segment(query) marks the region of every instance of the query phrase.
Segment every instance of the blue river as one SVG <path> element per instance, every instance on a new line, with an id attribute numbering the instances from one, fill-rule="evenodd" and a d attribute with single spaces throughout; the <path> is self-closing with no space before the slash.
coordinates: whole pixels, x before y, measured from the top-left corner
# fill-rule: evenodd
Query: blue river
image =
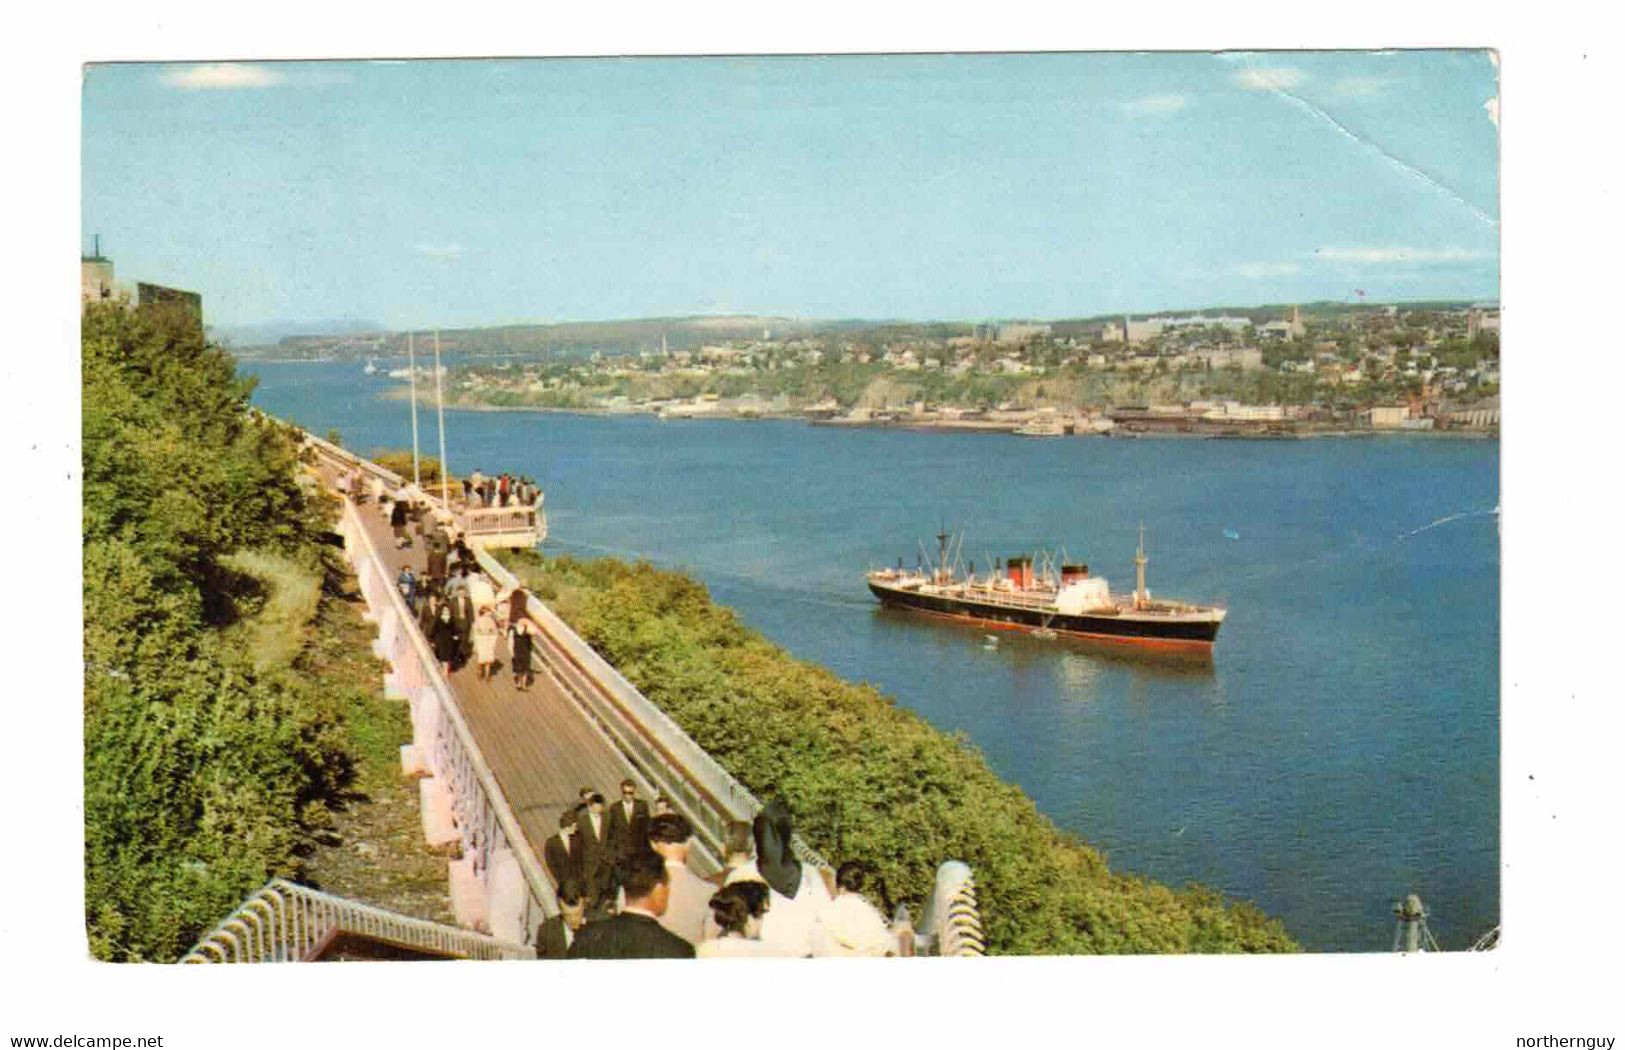
<path id="1" fill-rule="evenodd" d="M 1019 785 L 1055 823 L 1105 851 L 1113 867 L 1175 885 L 1196 881 L 1258 904 L 1312 951 L 1386 951 L 1393 941 L 1392 903 L 1413 891 L 1427 903 L 1430 928 L 1445 948 L 1464 948 L 1499 921 L 1499 443 L 1409 436 L 1275 441 L 1053 438 L 818 427 L 790 421 L 680 421 L 551 413 L 447 411 L 447 444 L 452 470 L 527 473 L 545 488 L 550 551 L 641 558 L 692 572 L 744 619 L 796 655 L 883 690 L 943 730 L 965 732 L 1001 776 Z M 861 581 L 865 568 L 917 562 L 941 524 L 965 536 L 962 557 L 984 572 L 994 557 L 1058 548 L 1128 591 L 1139 523 L 1144 522 L 1152 594 L 1223 603 L 1230 609 L 1211 664 L 1130 659 L 1067 642 L 1005 634 L 990 648 L 979 631 L 878 610 Z M 409 405 L 379 396 L 395 384 L 352 363 L 255 364 L 257 405 L 321 434 L 335 427 L 356 451 L 410 447 Z M 421 414 L 423 451 L 435 451 L 433 410 Z"/>

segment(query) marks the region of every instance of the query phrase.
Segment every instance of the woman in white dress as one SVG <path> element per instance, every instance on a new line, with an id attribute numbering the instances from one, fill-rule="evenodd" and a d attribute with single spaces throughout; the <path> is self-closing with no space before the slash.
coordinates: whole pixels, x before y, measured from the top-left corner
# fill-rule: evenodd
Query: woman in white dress
<path id="1" fill-rule="evenodd" d="M 487 607 L 478 614 L 472 630 L 472 635 L 477 665 L 477 677 L 483 680 L 491 677 L 496 654 L 496 648 L 501 632 L 492 609 Z"/>
<path id="2" fill-rule="evenodd" d="M 761 938 L 777 955 L 799 957 L 811 956 L 822 942 L 821 922 L 824 912 L 832 904 L 829 889 L 819 869 L 798 860 L 791 849 L 792 826 L 788 809 L 782 801 L 772 800 L 757 815 L 753 824 L 756 848 L 756 861 L 761 877 L 770 888 L 770 906 L 763 923 Z"/>
<path id="3" fill-rule="evenodd" d="M 710 901 L 713 922 L 720 931 L 720 935 L 703 941 L 696 948 L 696 958 L 760 958 L 779 954 L 760 939 L 765 914 L 770 910 L 770 890 L 763 882 L 744 881 L 726 886 L 713 895 Z"/>
<path id="4" fill-rule="evenodd" d="M 815 954 L 821 956 L 847 957 L 856 956 L 880 957 L 899 954 L 899 940 L 890 931 L 881 913 L 862 893 L 866 879 L 864 866 L 856 862 L 846 862 L 837 871 L 837 893 L 831 905 L 824 913 L 820 927 L 820 943 L 815 946 Z"/>

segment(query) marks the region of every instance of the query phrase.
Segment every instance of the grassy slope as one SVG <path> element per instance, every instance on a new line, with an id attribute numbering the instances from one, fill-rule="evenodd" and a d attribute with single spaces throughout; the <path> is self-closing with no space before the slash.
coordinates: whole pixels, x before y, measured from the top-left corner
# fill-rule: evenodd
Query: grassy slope
<path id="1" fill-rule="evenodd" d="M 452 921 L 443 859 L 429 854 L 422 842 L 415 783 L 400 776 L 398 748 L 412 738 L 406 705 L 385 699 L 381 687 L 382 664 L 370 654 L 373 628 L 362 619 L 363 604 L 337 562 L 327 565 L 328 587 L 324 589 L 323 574 L 281 554 L 245 550 L 225 559 L 230 567 L 258 581 L 261 594 L 225 633 L 233 643 L 247 647 L 258 670 L 286 669 L 314 683 L 319 690 L 338 699 L 344 743 L 353 763 L 353 778 L 340 795 L 329 803 L 327 832 L 302 863 L 301 881 L 333 893 L 407 914 L 444 922 Z"/>
<path id="2" fill-rule="evenodd" d="M 917 908 L 928 893 L 936 863 L 949 858 L 965 859 L 976 871 L 990 947 L 998 953 L 1213 952 L 1296 950 L 1281 925 L 1249 905 L 1229 903 L 1201 886 L 1178 890 L 1109 871 L 1102 854 L 1056 828 L 1019 789 L 999 779 L 966 740 L 939 732 L 870 687 L 848 684 L 821 667 L 796 659 L 743 626 L 730 610 L 712 604 L 703 586 L 681 575 L 609 560 L 543 559 L 526 551 L 505 559 L 566 621 L 735 775 L 759 794 L 779 793 L 788 800 L 804 835 L 834 860 L 862 859 L 875 865 L 895 896 Z"/>

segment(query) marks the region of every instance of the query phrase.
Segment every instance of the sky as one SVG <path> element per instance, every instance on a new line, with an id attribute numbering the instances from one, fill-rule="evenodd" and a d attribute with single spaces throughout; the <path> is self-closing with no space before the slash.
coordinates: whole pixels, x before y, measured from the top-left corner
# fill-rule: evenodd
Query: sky
<path id="1" fill-rule="evenodd" d="M 87 65 L 82 82 L 82 252 L 96 232 L 121 281 L 146 280 L 200 291 L 214 326 L 351 318 L 399 329 L 742 312 L 814 318 L 1031 319 L 1314 300 L 1495 299 L 1499 296 L 1498 68 L 1488 51 L 1439 51 L 666 58 Z"/>

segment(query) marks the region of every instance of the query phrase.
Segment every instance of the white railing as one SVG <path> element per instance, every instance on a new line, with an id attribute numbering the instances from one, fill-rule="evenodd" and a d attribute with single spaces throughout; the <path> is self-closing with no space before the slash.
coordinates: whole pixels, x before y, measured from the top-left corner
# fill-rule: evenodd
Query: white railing
<path id="1" fill-rule="evenodd" d="M 354 933 L 445 956 L 485 960 L 534 958 L 534 949 L 467 930 L 410 917 L 315 890 L 275 878 L 206 935 L 180 961 L 184 963 L 251 963 L 307 961 L 336 932 Z"/>
<path id="2" fill-rule="evenodd" d="M 974 879 L 970 868 L 961 861 L 946 861 L 938 868 L 933 894 L 926 906 L 916 938 L 922 954 L 966 957 L 986 954 Z"/>
<path id="3" fill-rule="evenodd" d="M 549 662 L 556 676 L 613 741 L 620 751 L 695 824 L 697 835 L 714 860 L 720 860 L 729 822 L 752 820 L 763 804 L 661 709 L 650 701 L 539 599 L 527 592 L 527 614 L 568 665 Z M 488 552 L 476 551 L 480 566 L 505 589 L 520 587 L 520 581 Z M 830 867 L 830 863 L 796 834 L 791 845 L 799 859 L 819 867 Z"/>
<path id="4" fill-rule="evenodd" d="M 449 794 L 464 858 L 471 860 L 473 874 L 489 891 L 491 862 L 500 851 L 509 851 L 517 863 L 528 893 L 518 920 L 526 936 L 558 908 L 551 884 L 472 735 L 454 693 L 359 518 L 356 506 L 346 499 L 340 526 L 364 596 L 378 623 L 380 657 L 393 664 L 393 685 L 409 699 L 415 744 L 435 778 Z"/>
<path id="5" fill-rule="evenodd" d="M 438 520 L 452 525 L 466 537 L 471 546 L 503 539 L 503 545 L 532 546 L 545 540 L 548 528 L 546 514 L 539 505 L 481 508 L 457 507 L 455 494 L 460 493 L 461 481 L 450 478 L 443 487 L 438 480 L 423 483 L 421 490 L 433 514 Z M 384 481 L 392 491 L 408 483 L 403 476 L 306 432 L 304 436 L 306 442 L 327 458 Z M 451 499 L 441 500 L 442 488 Z"/>

